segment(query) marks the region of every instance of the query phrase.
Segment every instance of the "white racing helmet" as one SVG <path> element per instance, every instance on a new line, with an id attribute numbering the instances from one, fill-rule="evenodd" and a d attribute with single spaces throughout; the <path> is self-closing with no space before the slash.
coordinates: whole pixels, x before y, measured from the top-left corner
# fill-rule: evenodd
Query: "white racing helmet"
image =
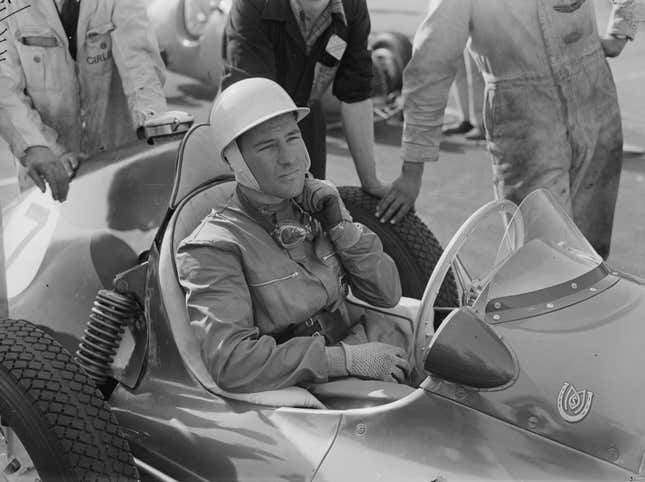
<path id="1" fill-rule="evenodd" d="M 244 160 L 238 147 L 236 140 L 240 135 L 252 128 L 270 119 L 289 112 L 294 112 L 298 122 L 309 113 L 309 109 L 305 107 L 297 107 L 289 95 L 280 85 L 273 81 L 265 78 L 256 77 L 241 80 L 233 84 L 218 95 L 214 102 L 210 115 L 210 121 L 217 153 L 233 169 L 237 182 L 249 188 L 260 191 L 260 186 Z M 310 163 L 308 153 L 306 153 L 308 165 Z"/>

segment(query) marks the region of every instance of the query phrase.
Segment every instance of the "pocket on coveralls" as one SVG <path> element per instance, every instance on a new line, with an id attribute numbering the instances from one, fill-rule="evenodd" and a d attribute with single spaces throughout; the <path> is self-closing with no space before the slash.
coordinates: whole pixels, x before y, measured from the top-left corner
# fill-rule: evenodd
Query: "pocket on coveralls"
<path id="1" fill-rule="evenodd" d="M 84 52 L 84 60 L 87 72 L 94 75 L 102 76 L 111 72 L 112 68 L 112 44 L 111 33 L 115 28 L 112 23 L 107 23 L 98 26 L 90 27 L 87 32 L 85 41 Z"/>
<path id="2" fill-rule="evenodd" d="M 19 56 L 25 77 L 28 91 L 58 90 L 59 86 L 59 76 L 57 72 L 64 64 L 62 48 L 54 32 L 49 29 L 35 26 L 21 29 L 16 35 L 16 49 Z"/>

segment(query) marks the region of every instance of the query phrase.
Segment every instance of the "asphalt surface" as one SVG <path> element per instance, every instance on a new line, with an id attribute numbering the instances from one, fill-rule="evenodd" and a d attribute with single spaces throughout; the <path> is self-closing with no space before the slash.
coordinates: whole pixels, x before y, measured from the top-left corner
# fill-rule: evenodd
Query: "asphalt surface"
<path id="1" fill-rule="evenodd" d="M 439 162 L 426 166 L 422 190 L 416 205 L 416 211 L 444 246 L 463 222 L 474 210 L 492 199 L 490 160 L 483 142 L 469 142 L 459 137 L 444 139 Z M 610 261 L 615 267 L 645 277 L 645 155 L 626 154 L 619 193 Z M 626 144 L 645 146 L 645 91 L 642 87 L 645 83 L 645 31 L 639 37 L 628 45 L 620 57 L 611 61 L 619 93 Z M 206 86 L 186 77 L 171 73 L 168 77 L 166 91 L 171 109 L 185 110 L 195 115 L 197 121 L 205 121 L 216 90 L 215 86 Z M 411 36 L 422 18 L 427 2 L 416 0 L 405 2 L 405 7 L 394 8 L 389 0 L 369 0 L 373 30 L 397 30 Z M 400 156 L 401 125 L 380 123 L 375 125 L 377 170 L 383 181 L 390 181 L 398 175 L 401 163 Z M 339 130 L 332 130 L 328 139 L 328 178 L 340 185 L 359 184 L 346 144 Z M 497 242 L 501 231 L 492 220 L 472 241 L 467 248 L 467 259 L 482 267 L 494 258 Z M 13 170 L 8 160 L 2 158 L 0 168 L 0 200 L 7 202 L 15 193 Z M 609 1 L 595 0 L 599 24 L 603 30 L 608 16 Z M 447 121 L 456 119 L 454 109 L 449 109 Z"/>

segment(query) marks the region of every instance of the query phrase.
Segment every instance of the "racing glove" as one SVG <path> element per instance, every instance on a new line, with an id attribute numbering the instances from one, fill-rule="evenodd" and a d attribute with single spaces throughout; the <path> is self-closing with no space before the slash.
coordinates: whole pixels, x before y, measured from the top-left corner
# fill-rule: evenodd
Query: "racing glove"
<path id="1" fill-rule="evenodd" d="M 335 186 L 329 182 L 311 178 L 306 178 L 304 188 L 301 197 L 301 204 L 303 209 L 312 215 L 320 222 L 325 232 L 344 221 L 342 202 L 338 191 Z"/>
<path id="2" fill-rule="evenodd" d="M 372 342 L 356 345 L 349 345 L 342 342 L 341 343 L 345 353 L 347 373 L 362 378 L 380 380 L 398 383 L 403 383 L 409 375 L 410 368 L 405 351 L 403 349 L 384 343 L 376 342 Z"/>

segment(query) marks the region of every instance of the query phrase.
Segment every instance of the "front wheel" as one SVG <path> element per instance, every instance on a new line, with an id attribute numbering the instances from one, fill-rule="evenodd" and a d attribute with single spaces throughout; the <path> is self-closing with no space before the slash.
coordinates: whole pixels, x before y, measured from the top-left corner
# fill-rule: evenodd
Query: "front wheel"
<path id="1" fill-rule="evenodd" d="M 138 476 L 127 442 L 122 436 L 116 420 L 88 377 L 59 343 L 31 323 L 20 320 L 0 320 L 0 471 L 9 481 L 13 478 L 24 480 L 136 480 Z"/>

